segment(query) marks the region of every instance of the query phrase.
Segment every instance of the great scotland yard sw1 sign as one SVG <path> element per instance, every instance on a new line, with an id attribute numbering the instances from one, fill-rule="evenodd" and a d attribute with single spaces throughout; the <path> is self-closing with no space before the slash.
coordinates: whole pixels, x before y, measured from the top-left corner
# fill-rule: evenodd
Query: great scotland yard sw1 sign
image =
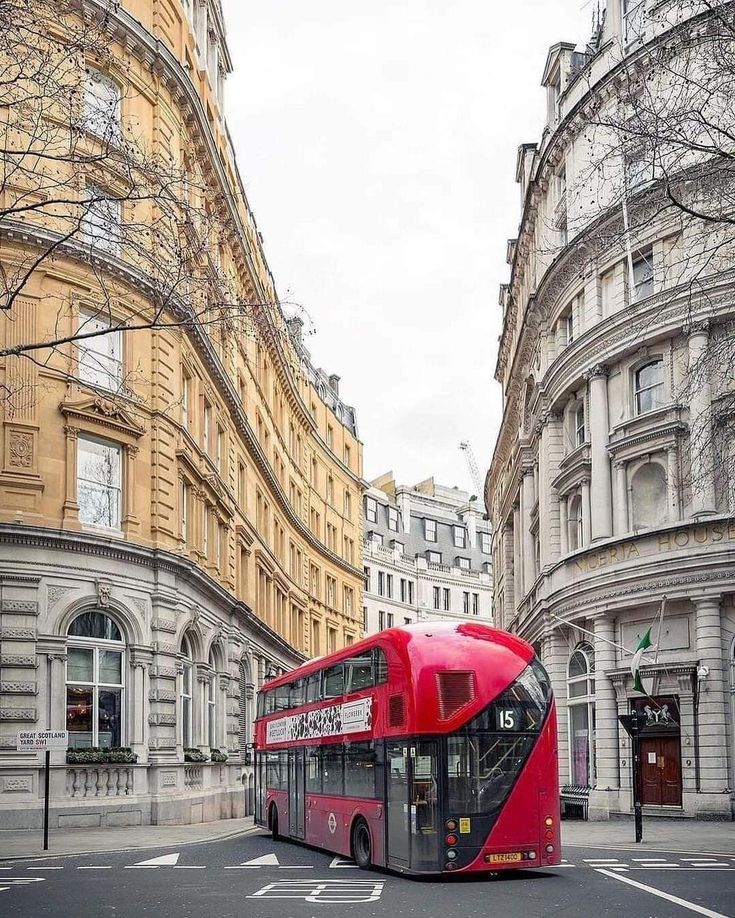
<path id="1" fill-rule="evenodd" d="M 66 750 L 68 746 L 68 731 L 57 731 L 49 730 L 47 731 L 18 731 L 16 738 L 16 750 L 31 752 L 35 751 L 58 750 Z"/>

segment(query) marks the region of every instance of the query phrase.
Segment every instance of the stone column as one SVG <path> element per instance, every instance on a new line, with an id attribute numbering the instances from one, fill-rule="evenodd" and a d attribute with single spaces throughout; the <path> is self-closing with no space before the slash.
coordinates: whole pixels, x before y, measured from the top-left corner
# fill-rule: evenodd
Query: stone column
<path id="1" fill-rule="evenodd" d="M 729 811 L 729 797 L 725 792 L 728 786 L 726 705 L 725 690 L 725 671 L 722 646 L 722 630 L 720 612 L 720 596 L 693 599 L 696 618 L 696 644 L 699 667 L 698 702 L 700 777 L 700 792 L 719 796 L 702 802 L 709 812 Z"/>
<path id="2" fill-rule="evenodd" d="M 515 607 L 515 599 L 514 582 L 515 578 L 514 561 L 514 548 L 515 536 L 513 526 L 507 522 L 503 528 L 502 537 L 502 558 L 504 574 L 505 598 L 505 605 L 511 617 Z"/>
<path id="3" fill-rule="evenodd" d="M 555 698 L 557 713 L 558 756 L 559 761 L 560 783 L 569 783 L 568 715 L 566 678 L 569 655 L 569 648 L 561 625 L 550 618 L 546 624 L 545 634 L 542 646 L 542 660 L 550 679 Z"/>
<path id="4" fill-rule="evenodd" d="M 583 547 L 589 546 L 591 539 L 591 505 L 590 482 L 588 479 L 584 479 L 581 484 L 582 498 L 582 535 Z"/>
<path id="5" fill-rule="evenodd" d="M 673 446 L 667 452 L 667 494 L 669 510 L 669 521 L 678 521 L 681 517 L 681 511 L 679 495 L 679 480 L 677 446 Z M 677 438 L 677 445 L 679 441 Z"/>
<path id="6" fill-rule="evenodd" d="M 594 616 L 595 684 L 595 733 L 596 793 L 590 807 L 592 818 L 608 818 L 612 797 L 616 798 L 619 787 L 617 702 L 615 690 L 609 674 L 615 669 L 614 622 L 607 614 L 602 613 Z M 610 795 L 607 791 L 615 791 L 615 795 Z"/>
<path id="7" fill-rule="evenodd" d="M 559 465 L 563 455 L 563 432 L 561 415 L 551 412 L 545 416 L 541 431 L 539 458 L 539 529 L 541 568 L 557 560 L 560 555 L 560 518 L 559 495 L 551 483 L 558 473 Z"/>
<path id="8" fill-rule="evenodd" d="M 614 462 L 615 497 L 614 504 L 614 535 L 621 536 L 625 534 L 629 531 L 628 517 L 628 503 L 627 476 L 626 465 L 624 461 L 620 460 Z"/>
<path id="9" fill-rule="evenodd" d="M 708 323 L 704 322 L 693 326 L 689 333 L 689 382 L 691 389 L 689 410 L 692 506 L 692 516 L 711 514 L 715 512 L 714 467 L 713 428 L 711 414 L 711 389 L 707 356 L 709 334 Z"/>
<path id="10" fill-rule="evenodd" d="M 685 811 L 693 811 L 696 807 L 696 797 L 690 796 L 696 794 L 696 779 L 694 737 L 694 705 L 693 682 L 691 673 L 677 673 L 681 751 L 682 795 L 682 802 Z"/>
<path id="11" fill-rule="evenodd" d="M 518 504 L 513 508 L 513 563 L 514 585 L 514 604 L 511 616 L 515 613 L 515 609 L 523 597 L 522 567 L 521 554 L 521 514 Z"/>
<path id="12" fill-rule="evenodd" d="M 592 369 L 588 375 L 589 387 L 589 417 L 585 419 L 589 428 L 591 441 L 590 453 L 591 457 L 591 536 L 592 540 L 609 537 L 612 533 L 611 471 L 608 450 L 609 428 L 607 381 L 608 370 L 606 366 L 600 365 Z"/>
<path id="13" fill-rule="evenodd" d="M 77 469 L 78 429 L 67 425 L 64 429 L 66 435 L 65 490 L 65 498 L 63 506 L 63 528 L 79 529 L 79 510 L 77 484 Z"/>
<path id="14" fill-rule="evenodd" d="M 534 470 L 532 466 L 522 469 L 522 490 L 521 494 L 522 526 L 523 589 L 524 596 L 531 589 L 536 579 L 534 538 L 531 529 L 531 518 L 535 500 L 534 489 Z"/>
<path id="15" fill-rule="evenodd" d="M 125 445 L 124 489 L 124 512 L 122 521 L 128 533 L 135 533 L 139 528 L 139 520 L 136 514 L 135 496 L 136 492 L 136 459 L 140 449 L 133 445 Z"/>
<path id="16" fill-rule="evenodd" d="M 569 524 L 568 517 L 568 496 L 564 495 L 560 500 L 560 547 L 561 555 L 564 556 L 569 552 L 568 541 L 568 528 Z"/>

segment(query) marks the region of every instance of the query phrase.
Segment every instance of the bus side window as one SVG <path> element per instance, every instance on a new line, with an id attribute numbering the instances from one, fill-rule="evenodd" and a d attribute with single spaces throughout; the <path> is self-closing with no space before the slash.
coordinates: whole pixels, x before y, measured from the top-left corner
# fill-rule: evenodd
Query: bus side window
<path id="1" fill-rule="evenodd" d="M 331 698 L 339 696 L 344 693 L 344 667 L 342 663 L 339 663 L 325 671 L 324 676 L 324 698 Z"/>
<path id="2" fill-rule="evenodd" d="M 370 654 L 352 658 L 345 661 L 345 692 L 348 693 L 359 691 L 371 687 L 374 683 L 372 658 Z"/>
<path id="3" fill-rule="evenodd" d="M 375 684 L 381 684 L 386 682 L 388 678 L 388 670 L 387 661 L 384 653 L 381 648 L 377 648 L 373 649 L 375 673 Z"/>
<path id="4" fill-rule="evenodd" d="M 286 684 L 280 686 L 274 690 L 275 698 L 275 711 L 282 711 L 288 709 L 289 703 L 290 684 Z"/>
<path id="5" fill-rule="evenodd" d="M 321 673 L 317 672 L 309 676 L 306 683 L 306 703 L 312 703 L 321 700 L 321 690 L 320 686 L 321 682 Z"/>
<path id="6" fill-rule="evenodd" d="M 257 715 L 260 719 L 265 713 L 265 701 L 266 697 L 264 692 L 260 692 L 257 697 Z"/>
<path id="7" fill-rule="evenodd" d="M 289 705 L 291 708 L 298 707 L 304 704 L 305 698 L 305 679 L 300 679 L 291 684 L 290 689 L 290 698 Z"/>
<path id="8" fill-rule="evenodd" d="M 264 714 L 267 715 L 272 714 L 276 710 L 275 703 L 276 698 L 275 694 L 275 690 L 271 690 L 264 693 Z"/>

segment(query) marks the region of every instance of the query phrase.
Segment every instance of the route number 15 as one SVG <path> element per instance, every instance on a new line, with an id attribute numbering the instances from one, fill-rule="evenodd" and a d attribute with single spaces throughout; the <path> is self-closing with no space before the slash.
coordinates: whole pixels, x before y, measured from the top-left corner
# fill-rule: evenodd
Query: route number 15
<path id="1" fill-rule="evenodd" d="M 513 710 L 499 710 L 499 729 L 510 730 L 515 729 L 515 715 Z"/>

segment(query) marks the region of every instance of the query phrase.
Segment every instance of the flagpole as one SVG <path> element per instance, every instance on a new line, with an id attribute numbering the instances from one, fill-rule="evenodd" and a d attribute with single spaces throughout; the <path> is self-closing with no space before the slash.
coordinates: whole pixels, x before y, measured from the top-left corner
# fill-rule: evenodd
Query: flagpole
<path id="1" fill-rule="evenodd" d="M 629 650 L 623 645 L 594 633 L 574 623 L 560 617 L 551 612 L 545 613 L 560 623 L 572 627 L 596 640 L 601 641 L 613 647 L 622 651 L 626 654 L 631 656 L 635 653 Z"/>

